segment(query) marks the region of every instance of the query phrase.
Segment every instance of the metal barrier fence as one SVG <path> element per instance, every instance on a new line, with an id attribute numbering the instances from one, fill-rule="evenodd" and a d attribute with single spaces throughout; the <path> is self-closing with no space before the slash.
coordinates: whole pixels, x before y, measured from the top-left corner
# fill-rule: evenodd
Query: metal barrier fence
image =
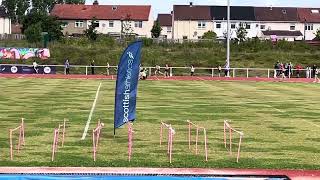
<path id="1" fill-rule="evenodd" d="M 268 78 L 274 78 L 275 73 L 279 77 L 281 77 L 281 70 L 270 69 L 262 68 L 230 68 L 227 74 L 231 77 L 243 77 L 247 78 L 251 77 Z M 91 75 L 93 69 L 95 75 L 117 75 L 117 66 L 94 66 L 70 65 L 70 74 L 74 74 Z M 195 69 L 194 76 L 221 77 L 225 77 L 226 69 L 222 68 L 220 70 L 217 68 L 211 68 L 199 67 Z M 286 72 L 285 74 L 287 78 L 314 78 L 314 73 L 312 69 L 292 69 L 290 73 Z M 191 76 L 191 67 L 170 67 L 169 72 L 169 76 Z M 48 66 L 55 67 L 57 74 L 65 74 L 65 69 L 64 65 L 37 65 L 40 67 L 44 67 Z M 156 67 L 140 67 L 147 70 L 147 75 L 152 76 L 156 75 Z M 20 64 L 0 64 L 0 65 L 9 65 L 18 67 L 19 66 L 27 66 L 32 67 L 32 65 Z M 165 75 L 165 68 L 162 67 L 157 74 L 158 76 Z"/>

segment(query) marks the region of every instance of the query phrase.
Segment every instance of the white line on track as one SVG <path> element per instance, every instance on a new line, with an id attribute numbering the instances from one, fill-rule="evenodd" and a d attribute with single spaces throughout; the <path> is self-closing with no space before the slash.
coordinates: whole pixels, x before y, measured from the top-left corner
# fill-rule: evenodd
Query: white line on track
<path id="1" fill-rule="evenodd" d="M 99 94 L 99 93 L 102 83 L 100 83 L 98 87 L 94 101 L 89 115 L 86 125 L 84 130 L 83 135 L 81 139 L 82 140 L 84 140 L 87 134 L 89 127 L 90 123 L 93 113 L 93 112 L 95 108 L 96 104 Z"/>

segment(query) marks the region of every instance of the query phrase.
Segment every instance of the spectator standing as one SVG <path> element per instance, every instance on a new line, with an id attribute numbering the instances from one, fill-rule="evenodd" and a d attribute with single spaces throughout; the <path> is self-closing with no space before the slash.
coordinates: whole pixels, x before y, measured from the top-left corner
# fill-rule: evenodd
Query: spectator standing
<path id="1" fill-rule="evenodd" d="M 310 73 L 309 66 L 307 66 L 306 69 L 306 78 L 310 78 Z"/>
<path id="2" fill-rule="evenodd" d="M 300 65 L 296 65 L 295 69 L 297 70 L 297 78 L 300 78 L 300 72 L 302 68 L 302 66 Z"/>
<path id="3" fill-rule="evenodd" d="M 317 71 L 317 66 L 314 64 L 312 68 L 312 77 L 310 78 L 315 77 L 316 69 Z"/>
<path id="4" fill-rule="evenodd" d="M 279 62 L 277 62 L 274 67 L 274 78 L 277 78 L 278 74 L 278 71 L 279 67 L 278 66 Z"/>
<path id="5" fill-rule="evenodd" d="M 291 78 L 292 74 L 292 65 L 291 61 L 288 65 L 288 77 Z"/>
<path id="6" fill-rule="evenodd" d="M 156 75 L 161 74 L 160 69 L 162 68 L 158 65 L 156 65 L 155 68 L 155 76 L 158 76 Z"/>
<path id="7" fill-rule="evenodd" d="M 65 64 L 65 73 L 66 75 L 70 74 L 70 70 L 69 72 L 70 68 L 70 64 L 68 59 L 66 59 Z"/>
<path id="8" fill-rule="evenodd" d="M 194 76 L 195 69 L 193 65 L 191 65 L 191 76 Z"/>
<path id="9" fill-rule="evenodd" d="M 315 71 L 314 80 L 313 82 L 316 83 L 316 82 L 320 83 L 320 81 L 318 77 L 319 71 L 318 67 Z"/>
<path id="10" fill-rule="evenodd" d="M 95 64 L 93 59 L 90 65 L 91 67 L 91 74 L 94 75 L 95 73 Z"/>
<path id="11" fill-rule="evenodd" d="M 108 77 L 110 74 L 109 70 L 110 66 L 108 62 L 107 61 L 106 74 Z"/>
<path id="12" fill-rule="evenodd" d="M 221 71 L 222 69 L 220 65 L 218 67 L 218 76 L 221 77 Z"/>
<path id="13" fill-rule="evenodd" d="M 165 69 L 165 77 L 169 77 L 169 73 L 170 69 L 168 64 L 166 64 Z"/>
<path id="14" fill-rule="evenodd" d="M 38 70 L 39 70 L 37 62 L 34 60 L 33 63 L 34 73 L 37 74 L 38 74 Z"/>

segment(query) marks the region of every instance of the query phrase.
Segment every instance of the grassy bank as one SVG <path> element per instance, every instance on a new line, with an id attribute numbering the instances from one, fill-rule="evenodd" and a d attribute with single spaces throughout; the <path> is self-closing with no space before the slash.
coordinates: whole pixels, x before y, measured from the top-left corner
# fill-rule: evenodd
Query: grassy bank
<path id="1" fill-rule="evenodd" d="M 282 41 L 273 46 L 271 42 L 264 42 L 252 40 L 243 44 L 232 44 L 231 49 L 231 67 L 251 67 L 272 68 L 276 61 L 284 62 L 291 62 L 294 64 L 302 64 L 303 66 L 315 64 L 320 60 L 320 47 L 312 47 L 302 42 L 291 43 Z M 219 65 L 223 66 L 225 61 L 225 48 L 224 43 L 210 42 L 175 44 L 154 44 L 149 40 L 144 40 L 144 45 L 142 57 L 142 63 L 146 66 L 154 66 L 158 64 L 162 66 L 167 63 L 173 66 L 189 66 L 193 64 L 197 67 L 216 67 Z M 86 65 L 90 63 L 91 59 L 95 60 L 97 65 L 106 65 L 108 61 L 110 65 L 116 65 L 118 62 L 125 45 L 119 43 L 108 37 L 100 37 L 97 42 L 91 42 L 84 38 L 74 39 L 65 39 L 59 42 L 50 43 L 49 47 L 51 51 L 51 56 L 50 60 L 40 62 L 43 64 L 62 64 L 65 58 L 70 58 L 71 64 Z M 40 47 L 41 45 L 28 44 L 26 41 L 0 41 L 0 47 Z M 2 60 L 2 62 L 8 63 L 13 61 Z"/>

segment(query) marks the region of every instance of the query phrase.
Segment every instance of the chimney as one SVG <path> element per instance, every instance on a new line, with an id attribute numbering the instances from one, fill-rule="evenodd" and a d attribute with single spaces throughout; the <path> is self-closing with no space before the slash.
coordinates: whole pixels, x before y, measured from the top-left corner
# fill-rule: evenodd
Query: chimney
<path id="1" fill-rule="evenodd" d="M 270 10 L 273 10 L 272 4 L 270 7 Z"/>
<path id="2" fill-rule="evenodd" d="M 98 0 L 94 0 L 93 5 L 99 5 L 99 4 Z"/>
<path id="3" fill-rule="evenodd" d="M 193 7 L 193 2 L 191 0 L 189 3 L 190 7 Z"/>

